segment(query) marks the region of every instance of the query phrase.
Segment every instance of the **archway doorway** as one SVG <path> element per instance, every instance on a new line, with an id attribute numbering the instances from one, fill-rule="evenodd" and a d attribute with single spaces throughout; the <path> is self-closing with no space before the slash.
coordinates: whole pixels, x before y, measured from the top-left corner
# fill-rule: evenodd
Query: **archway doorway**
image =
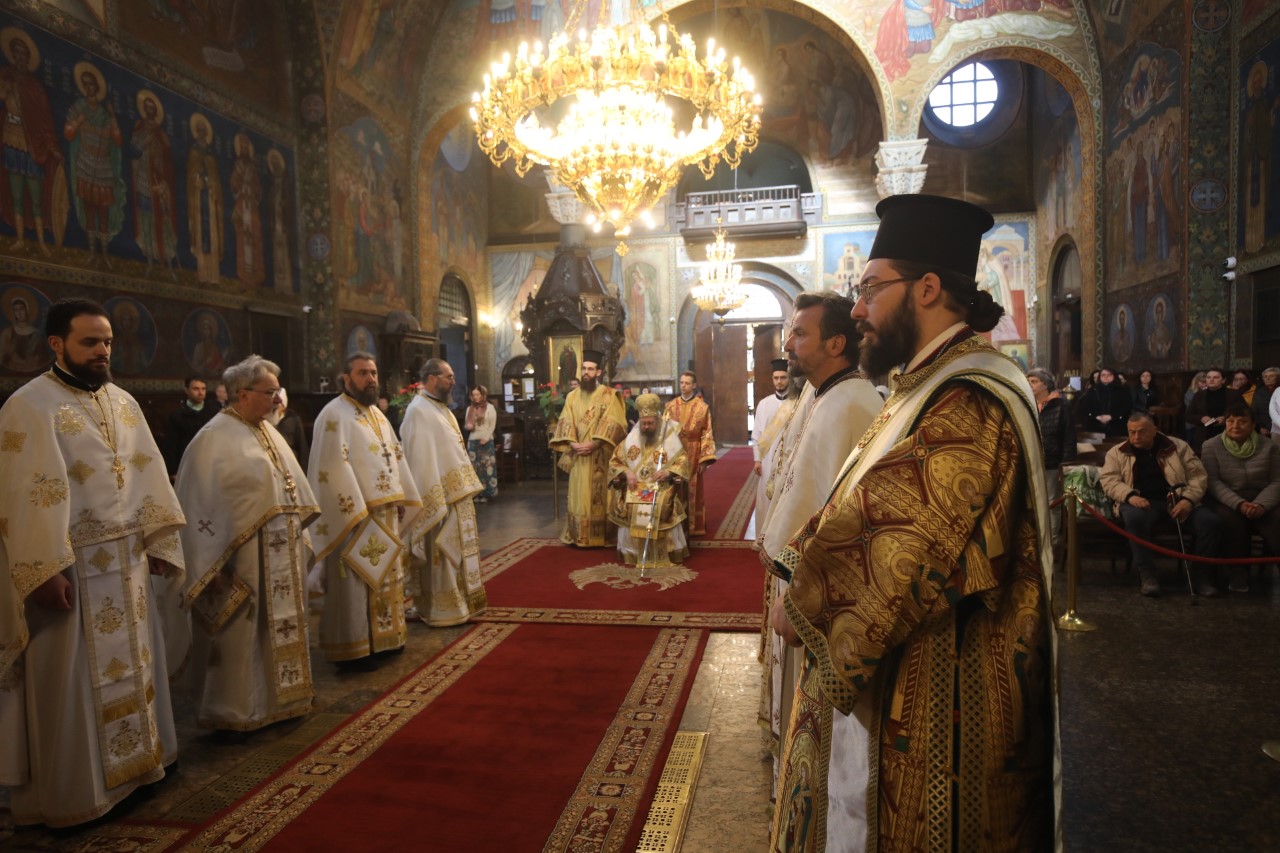
<path id="1" fill-rule="evenodd" d="M 1082 369 L 1083 357 L 1083 320 L 1081 303 L 1082 273 L 1080 256 L 1074 244 L 1069 242 L 1063 245 L 1054 262 L 1051 284 L 1053 311 L 1052 330 L 1050 336 L 1050 365 L 1059 376 L 1078 375 Z"/>
<path id="2" fill-rule="evenodd" d="M 793 291 L 770 279 L 753 277 L 743 283 L 749 294 L 747 304 L 724 316 L 723 322 L 713 314 L 699 309 L 691 301 L 687 302 L 681 319 L 689 323 L 690 345 L 684 364 L 698 375 L 700 386 L 712 412 L 716 442 L 723 444 L 747 444 L 754 416 L 755 401 L 770 393 L 770 362 L 781 354 L 783 324 L 791 312 Z"/>
<path id="3" fill-rule="evenodd" d="M 471 300 L 464 282 L 457 276 L 451 273 L 445 276 L 440 286 L 437 307 L 437 332 L 440 345 L 440 356 L 453 367 L 457 381 L 451 394 L 451 407 L 457 408 L 465 405 L 466 395 L 475 382 Z"/>

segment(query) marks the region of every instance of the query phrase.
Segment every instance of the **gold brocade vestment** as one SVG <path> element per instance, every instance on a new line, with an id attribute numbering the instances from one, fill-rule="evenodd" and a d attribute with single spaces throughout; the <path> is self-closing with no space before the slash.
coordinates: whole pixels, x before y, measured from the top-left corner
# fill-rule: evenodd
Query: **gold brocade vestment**
<path id="1" fill-rule="evenodd" d="M 624 405 L 616 391 L 602 384 L 589 394 L 579 388 L 568 395 L 550 445 L 551 449 L 562 454 L 559 461 L 560 469 L 569 473 L 568 506 L 565 527 L 561 535 L 562 542 L 583 547 L 602 547 L 610 544 L 613 531 L 607 520 L 608 480 L 609 462 L 615 447 L 627 434 Z M 599 441 L 599 447 L 589 455 L 581 456 L 575 454 L 570 444 L 594 441 Z"/>
<path id="2" fill-rule="evenodd" d="M 850 798 L 865 798 L 865 850 L 1046 850 L 1055 846 L 1056 723 L 1047 510 L 1034 408 L 1020 371 L 979 338 L 969 337 L 941 354 L 934 362 L 898 379 L 893 397 L 860 441 L 828 501 L 776 560 L 792 580 L 784 599 L 787 618 L 800 636 L 806 652 L 786 737 L 771 850 L 820 851 L 847 830 Z M 839 762 L 861 753 L 867 766 L 850 775 Z M 841 737 L 860 739 L 861 750 L 838 749 Z"/>
<path id="3" fill-rule="evenodd" d="M 690 535 L 705 535 L 705 494 L 703 490 L 703 465 L 714 463 L 716 459 L 716 448 L 709 408 L 703 399 L 696 396 L 687 401 L 678 396 L 667 403 L 665 417 L 679 424 L 680 436 L 691 471 L 687 501 L 688 521 L 687 528 Z"/>
<path id="4" fill-rule="evenodd" d="M 682 489 L 689 476 L 689 465 L 679 438 L 677 424 L 663 420 L 651 442 L 646 442 L 638 424 L 631 431 L 624 442 L 616 447 L 610 465 L 610 482 L 631 472 L 636 476 L 636 485 L 629 488 L 624 478 L 621 485 L 611 490 L 608 519 L 618 528 L 618 550 L 627 564 L 664 565 L 681 561 L 688 556 L 687 542 L 681 527 L 687 513 Z M 674 477 L 660 481 L 655 478 L 664 470 Z"/>

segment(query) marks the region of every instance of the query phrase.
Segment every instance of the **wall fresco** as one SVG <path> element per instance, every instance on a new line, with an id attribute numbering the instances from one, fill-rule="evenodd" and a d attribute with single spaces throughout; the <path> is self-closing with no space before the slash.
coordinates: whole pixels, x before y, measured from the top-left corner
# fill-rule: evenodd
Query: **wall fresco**
<path id="1" fill-rule="evenodd" d="M 1239 70 L 1238 91 L 1240 110 L 1238 121 L 1240 145 L 1237 196 L 1238 218 L 1237 245 L 1247 257 L 1280 249 L 1280 156 L 1277 150 L 1280 140 L 1275 125 L 1280 106 L 1280 40 L 1275 40 L 1244 60 Z"/>
<path id="2" fill-rule="evenodd" d="M 488 161 L 477 146 L 474 133 L 464 122 L 445 135 L 424 177 L 430 181 L 425 192 L 421 194 L 419 224 L 423 231 L 419 244 L 423 286 L 433 293 L 448 270 L 460 271 L 474 281 L 484 269 L 484 250 L 488 240 L 486 212 L 489 208 Z"/>

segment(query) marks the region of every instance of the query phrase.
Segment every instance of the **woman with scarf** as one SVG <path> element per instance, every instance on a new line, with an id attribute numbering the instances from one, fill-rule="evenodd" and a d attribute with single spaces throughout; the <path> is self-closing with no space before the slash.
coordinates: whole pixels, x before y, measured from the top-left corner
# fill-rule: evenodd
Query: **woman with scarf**
<path id="1" fill-rule="evenodd" d="M 1061 465 L 1075 460 L 1077 451 L 1074 420 L 1071 409 L 1056 387 L 1056 380 L 1052 373 L 1041 368 L 1033 368 L 1027 372 L 1027 377 L 1038 407 L 1042 438 L 1043 460 L 1046 473 L 1046 485 L 1051 503 L 1062 495 Z M 1055 551 L 1061 546 L 1062 510 L 1050 509 L 1050 516 L 1052 537 Z"/>
<path id="2" fill-rule="evenodd" d="M 1208 504 L 1223 523 L 1224 541 L 1231 557 L 1244 557 L 1248 555 L 1252 534 L 1263 537 L 1265 555 L 1280 556 L 1280 446 L 1259 436 L 1250 408 L 1239 401 L 1227 406 L 1224 433 L 1206 440 L 1202 449 L 1203 461 L 1208 474 Z M 1248 592 L 1248 566 L 1232 566 L 1229 589 L 1238 592 Z"/>
<path id="3" fill-rule="evenodd" d="M 470 392 L 470 403 L 466 409 L 465 428 L 468 432 L 468 452 L 473 468 L 484 489 L 474 500 L 478 503 L 484 503 L 497 496 L 498 481 L 496 467 L 496 454 L 494 440 L 497 421 L 496 408 L 488 402 L 488 392 L 485 386 L 477 385 Z"/>

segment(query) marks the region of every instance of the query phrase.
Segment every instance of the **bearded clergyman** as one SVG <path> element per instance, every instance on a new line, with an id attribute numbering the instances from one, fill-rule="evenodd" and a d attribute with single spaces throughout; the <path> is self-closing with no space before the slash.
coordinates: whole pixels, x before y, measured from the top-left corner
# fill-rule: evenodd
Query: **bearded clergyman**
<path id="1" fill-rule="evenodd" d="M 357 351 L 348 355 L 340 380 L 343 392 L 322 409 L 314 424 L 313 440 L 307 474 L 322 511 L 311 532 L 319 565 L 313 571 L 325 596 L 320 623 L 320 646 L 327 659 L 349 669 L 375 669 L 378 655 L 400 651 L 406 643 L 404 558 L 407 546 L 420 523 L 422 503 L 400 443 L 385 415 L 378 408 L 379 387 L 377 363 L 369 352 Z"/>
<path id="2" fill-rule="evenodd" d="M 19 825 L 73 826 L 102 816 L 136 790 L 161 779 L 178 754 L 168 686 L 165 643 L 151 579 L 180 586 L 183 561 L 177 533 L 185 521 L 160 452 L 133 397 L 111 382 L 112 328 L 103 307 L 83 299 L 55 302 L 47 314 L 47 340 L 57 359 L 53 367 L 12 394 L 0 413 L 0 606 L 0 785 L 10 788 L 13 819 Z"/>
<path id="3" fill-rule="evenodd" d="M 188 672 L 197 699 L 197 722 L 202 727 L 243 733 L 310 712 L 313 696 L 305 583 L 312 550 L 306 528 L 320 512 L 304 472 L 282 435 L 266 421 L 280 395 L 279 366 L 254 354 L 223 373 L 230 403 L 190 441 L 177 472 L 176 491 L 190 522 L 181 533 L 188 571 L 183 603 L 192 615 L 192 647 Z"/>
<path id="4" fill-rule="evenodd" d="M 422 368 L 422 390 L 407 406 L 401 427 L 406 457 L 423 500 L 422 535 L 414 541 L 409 584 L 417 617 L 432 627 L 460 625 L 482 612 L 488 604 L 480 573 L 478 533 L 473 497 L 484 490 L 467 453 L 457 419 L 447 405 L 456 378 L 453 369 L 445 360 L 432 358 Z"/>
<path id="5" fill-rule="evenodd" d="M 550 446 L 553 451 L 560 453 L 559 468 L 569 474 L 567 515 L 560 541 L 580 547 L 606 547 L 612 538 L 612 529 L 606 515 L 609 461 L 617 445 L 627 434 L 625 408 L 617 392 L 600 380 L 603 353 L 587 349 L 583 354 L 582 372 L 579 387 L 568 394 Z"/>
<path id="6" fill-rule="evenodd" d="M 683 528 L 686 512 L 682 490 L 689 478 L 690 468 L 679 434 L 679 425 L 664 418 L 660 398 L 651 393 L 639 395 L 636 402 L 639 419 L 624 441 L 616 447 L 610 465 L 610 478 L 615 487 L 610 497 L 609 518 L 617 527 L 617 548 L 624 562 L 630 565 L 663 566 L 681 562 L 688 556 L 687 540 Z"/>
<path id="7" fill-rule="evenodd" d="M 791 583 L 775 602 L 769 620 L 784 640 L 805 652 L 785 740 L 770 848 L 794 851 L 951 850 L 1061 850 L 1055 819 L 1056 716 L 1050 596 L 1052 560 L 1037 408 L 1022 369 L 979 335 L 994 328 L 1004 311 L 974 280 L 981 239 L 995 222 L 989 213 L 965 201 L 905 194 L 879 202 L 880 227 L 854 295 L 862 371 L 891 376 L 892 394 L 847 458 L 824 505 L 776 556 L 773 567 Z"/>

